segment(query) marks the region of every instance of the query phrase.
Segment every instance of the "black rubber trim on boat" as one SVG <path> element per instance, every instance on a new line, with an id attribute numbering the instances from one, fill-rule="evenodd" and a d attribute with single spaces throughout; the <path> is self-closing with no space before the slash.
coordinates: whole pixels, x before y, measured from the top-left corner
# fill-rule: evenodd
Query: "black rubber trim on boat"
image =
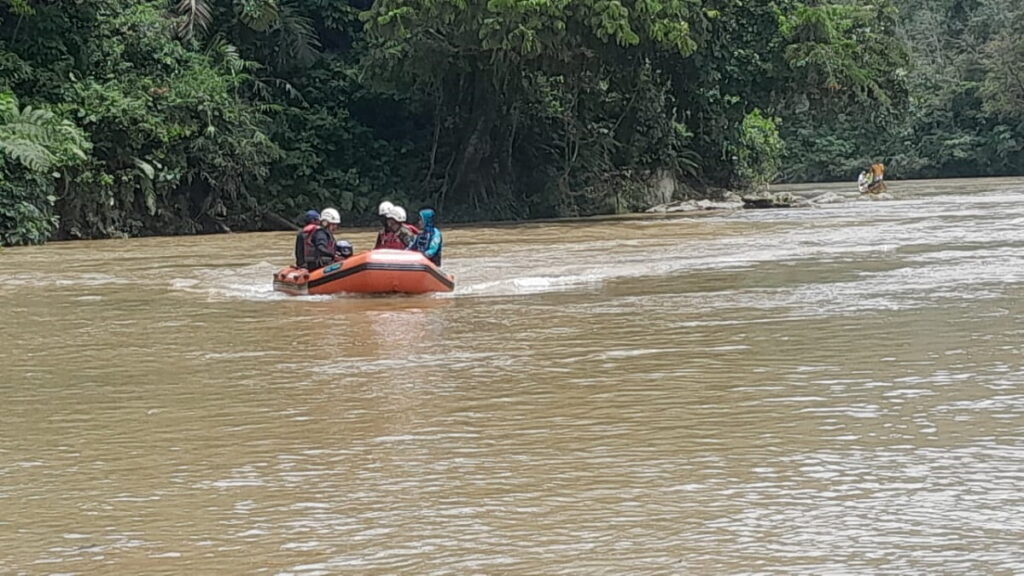
<path id="1" fill-rule="evenodd" d="M 343 268 L 337 271 L 308 282 L 308 288 L 314 288 L 366 270 L 405 271 L 414 272 L 427 272 L 449 289 L 454 289 L 454 283 L 447 277 L 433 267 L 421 264 L 363 263 L 347 269 Z"/>

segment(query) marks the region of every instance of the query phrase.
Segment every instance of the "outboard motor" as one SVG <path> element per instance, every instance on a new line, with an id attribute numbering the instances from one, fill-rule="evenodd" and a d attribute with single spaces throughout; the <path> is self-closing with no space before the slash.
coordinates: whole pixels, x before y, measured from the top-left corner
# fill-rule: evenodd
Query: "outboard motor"
<path id="1" fill-rule="evenodd" d="M 347 241 L 342 240 L 336 242 L 336 252 L 339 257 L 346 259 L 353 255 L 353 248 L 352 244 Z"/>

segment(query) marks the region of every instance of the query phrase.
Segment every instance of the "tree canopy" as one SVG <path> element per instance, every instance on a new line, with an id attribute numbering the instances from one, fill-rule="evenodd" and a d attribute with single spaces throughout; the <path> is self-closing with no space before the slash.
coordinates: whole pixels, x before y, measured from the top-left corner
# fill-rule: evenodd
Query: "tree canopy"
<path id="1" fill-rule="evenodd" d="M 707 186 L 762 186 L 773 180 L 848 179 L 871 161 L 885 161 L 899 177 L 1019 173 L 1024 166 L 1024 79 L 1024 12 L 1010 0 L 90 0 L 59 4 L 40 0 L 0 0 L 0 244 L 36 243 L 53 237 L 80 238 L 265 228 L 315 207 L 336 206 L 357 221 L 384 197 L 414 207 L 431 204 L 450 219 L 543 217 L 624 211 L 644 207 L 653 180 L 667 173 L 699 190 Z"/>

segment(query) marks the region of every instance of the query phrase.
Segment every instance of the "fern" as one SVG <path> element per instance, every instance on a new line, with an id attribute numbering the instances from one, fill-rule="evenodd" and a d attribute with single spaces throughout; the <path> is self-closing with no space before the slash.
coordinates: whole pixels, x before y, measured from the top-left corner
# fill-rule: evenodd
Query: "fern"
<path id="1" fill-rule="evenodd" d="M 253 86 L 253 93 L 257 101 L 264 105 L 271 102 L 273 94 L 272 87 L 277 89 L 289 100 L 295 101 L 304 106 L 309 105 L 300 92 L 290 83 L 282 79 L 273 77 L 259 78 L 252 78 Z"/>
<path id="2" fill-rule="evenodd" d="M 189 40 L 195 37 L 197 28 L 201 31 L 205 33 L 208 29 L 212 21 L 212 16 L 207 0 L 181 0 L 177 6 L 177 12 L 182 18 L 178 25 L 178 35 L 185 40 Z"/>
<path id="3" fill-rule="evenodd" d="M 321 45 L 311 19 L 298 11 L 290 4 L 281 4 L 279 11 L 279 19 L 278 24 L 282 49 L 278 52 L 279 64 L 286 64 L 285 57 L 300 64 L 309 64 L 315 59 Z"/>
<path id="4" fill-rule="evenodd" d="M 241 56 L 236 46 L 230 43 L 222 36 L 219 35 L 211 40 L 206 50 L 206 54 L 216 62 L 222 64 L 234 75 L 241 74 L 257 70 L 260 67 L 258 63 L 246 60 Z"/>
<path id="5" fill-rule="evenodd" d="M 53 156 L 42 146 L 29 140 L 10 136 L 0 131 L 0 149 L 7 155 L 32 171 L 41 172 L 48 170 L 54 161 Z"/>
<path id="6" fill-rule="evenodd" d="M 276 0 L 236 0 L 235 4 L 237 13 L 240 20 L 247 26 L 256 31 L 266 31 L 273 27 L 279 20 L 278 11 L 278 6 Z"/>
<path id="7" fill-rule="evenodd" d="M 19 109 L 17 99 L 11 94 L 0 94 L 0 151 L 33 172 L 46 172 L 56 166 L 69 164 L 77 158 L 84 159 L 88 143 L 79 129 L 70 122 L 59 118 L 50 111 L 29 106 Z"/>

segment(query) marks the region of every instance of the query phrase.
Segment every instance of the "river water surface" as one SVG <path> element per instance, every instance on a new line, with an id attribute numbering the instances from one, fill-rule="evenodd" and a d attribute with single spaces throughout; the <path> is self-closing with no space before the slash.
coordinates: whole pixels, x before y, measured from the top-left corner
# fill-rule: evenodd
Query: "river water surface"
<path id="1" fill-rule="evenodd" d="M 294 236 L 284 233 L 63 243 L 0 252 L 0 574 L 28 574 L 1024 574 L 1024 180 L 892 183 L 893 201 L 846 201 L 811 209 L 609 219 L 448 229 L 445 266 L 458 277 L 455 294 L 429 297 L 293 298 L 271 292 L 271 273 L 290 259 Z M 364 230 L 348 237 L 360 248 L 372 240 Z M 803 194 L 842 188 L 804 185 Z"/>

